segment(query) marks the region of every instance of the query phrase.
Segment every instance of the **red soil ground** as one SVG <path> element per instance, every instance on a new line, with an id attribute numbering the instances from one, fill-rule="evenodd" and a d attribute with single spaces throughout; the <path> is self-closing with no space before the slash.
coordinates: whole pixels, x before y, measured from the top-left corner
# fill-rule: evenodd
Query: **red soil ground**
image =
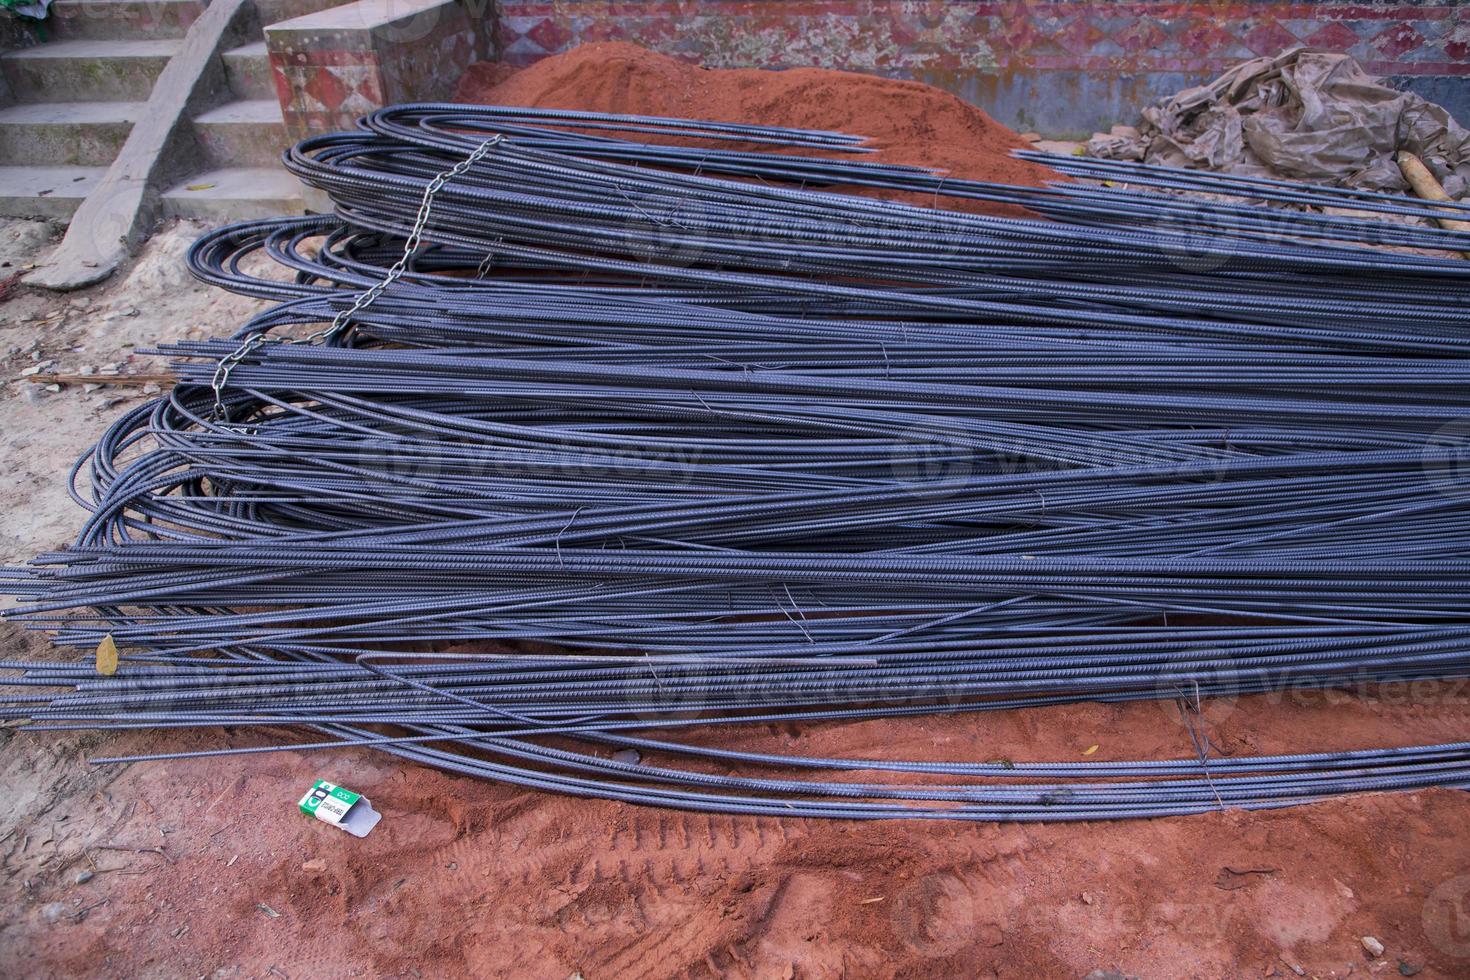
<path id="1" fill-rule="evenodd" d="M 862 159 L 926 167 L 960 178 L 1037 186 L 1056 175 L 1048 169 L 1010 156 L 1012 151 L 1032 146 L 980 109 L 948 93 L 921 83 L 820 69 L 794 69 L 777 72 L 752 69 L 718 70 L 703 68 L 623 42 L 589 44 L 513 73 L 495 62 L 472 65 L 458 86 L 454 99 L 463 102 L 665 116 L 839 131 L 870 138 L 868 145 L 878 151 Z M 973 211 L 1004 211 L 988 204 L 946 201 Z M 867 192 L 929 205 L 909 195 Z"/>
<path id="2" fill-rule="evenodd" d="M 1140 977 L 1345 976 L 1465 976 L 1470 970 L 1470 851 L 1464 843 L 1470 795 L 1450 790 L 1339 799 L 1281 811 L 1097 824 L 1005 825 L 910 821 L 871 824 L 707 816 L 550 796 L 404 766 L 365 750 L 273 754 L 88 770 L 83 755 L 257 745 L 298 735 L 241 731 L 87 737 L 85 744 L 16 734 L 0 757 L 4 785 L 26 785 L 40 766 L 59 791 L 44 816 L 7 840 L 2 898 L 13 912 L 0 930 L 0 976 L 480 977 L 1082 977 L 1101 969 Z M 1105 759 L 1189 756 L 1190 740 L 1173 706 L 1148 703 L 704 733 L 709 742 L 815 753 L 957 759 Z M 1205 722 L 1219 751 L 1230 754 L 1395 744 L 1462 737 L 1470 717 L 1467 692 L 1429 684 L 1416 691 L 1250 698 L 1207 705 Z M 384 814 L 380 825 L 362 841 L 296 812 L 296 800 L 318 775 L 359 790 Z M 1360 942 L 1365 934 L 1383 941 L 1386 956 L 1372 960 Z M 95 878 L 77 885 L 78 872 L 96 867 Z"/>
<path id="3" fill-rule="evenodd" d="M 0 854 L 0 976 L 427 977 L 817 977 L 1125 976 L 1160 977 L 1470 975 L 1470 794 L 1452 790 L 1343 798 L 1291 809 L 1121 823 L 1010 825 L 907 821 L 876 824 L 714 817 L 549 796 L 402 765 L 366 750 L 274 754 L 90 769 L 88 756 L 267 744 L 306 736 L 277 732 L 18 735 L 0 730 Z M 1023 180 L 1039 176 L 1005 154 L 1021 141 L 977 110 L 924 86 L 822 72 L 708 72 L 620 45 L 597 45 L 505 78 L 477 68 L 461 93 L 499 102 L 697 116 L 847 129 L 875 137 L 885 159 L 950 167 L 963 176 Z M 1180 758 L 1194 754 L 1189 732 L 1173 705 L 1149 703 L 701 732 L 710 743 L 816 754 L 978 760 Z M 1463 685 L 1207 701 L 1202 725 L 1220 754 L 1292 752 L 1458 740 L 1470 733 L 1470 696 Z M 363 841 L 297 813 L 295 800 L 320 776 L 369 795 L 384 821 Z M 0 638 L 14 656 L 39 656 L 38 642 L 4 626 Z M 1362 936 L 1382 941 L 1383 957 L 1366 954 Z"/>

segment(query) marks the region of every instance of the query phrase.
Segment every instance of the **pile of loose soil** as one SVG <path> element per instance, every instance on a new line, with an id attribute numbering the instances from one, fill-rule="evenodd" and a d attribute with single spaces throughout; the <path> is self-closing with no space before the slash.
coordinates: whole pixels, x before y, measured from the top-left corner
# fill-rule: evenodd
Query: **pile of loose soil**
<path id="1" fill-rule="evenodd" d="M 875 153 L 864 159 L 930 168 L 959 178 L 1034 186 L 1056 177 L 1052 170 L 1012 157 L 1011 152 L 1031 145 L 977 107 L 939 89 L 920 83 L 831 70 L 802 68 L 780 71 L 702 68 L 622 41 L 587 44 L 515 72 L 494 61 L 471 65 L 459 83 L 455 100 L 470 103 L 651 115 L 839 131 L 867 137 Z M 944 206 L 979 211 L 1005 211 L 984 204 L 946 202 Z"/>

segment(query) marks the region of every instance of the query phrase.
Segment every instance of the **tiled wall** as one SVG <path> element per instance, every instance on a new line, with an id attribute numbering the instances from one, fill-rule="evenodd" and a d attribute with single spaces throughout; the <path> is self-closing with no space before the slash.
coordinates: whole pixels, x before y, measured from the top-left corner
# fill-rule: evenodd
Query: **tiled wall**
<path id="1" fill-rule="evenodd" d="M 487 22 L 472 16 L 468 5 L 449 0 L 361 0 L 267 26 L 265 30 L 273 74 L 288 135 L 294 140 L 313 134 L 352 128 L 361 115 L 394 102 L 448 99 L 466 66 L 489 52 Z"/>
<path id="2" fill-rule="evenodd" d="M 794 0 L 787 2 L 736 2 L 732 0 L 650 0 L 646 2 L 567 0 L 544 2 L 465 0 L 482 4 L 483 16 L 498 16 L 497 33 L 502 59 L 520 66 L 593 40 L 626 40 L 714 67 L 783 67 L 808 64 L 927 80 L 975 101 L 1012 126 L 1058 135 L 1081 135 L 1118 121 L 1132 121 L 1142 104 L 1214 75 L 1241 60 L 1301 44 L 1351 53 L 1370 71 L 1440 102 L 1470 125 L 1470 0 L 1403 2 L 1108 2 L 1104 0 L 1004 3 L 926 0 Z"/>

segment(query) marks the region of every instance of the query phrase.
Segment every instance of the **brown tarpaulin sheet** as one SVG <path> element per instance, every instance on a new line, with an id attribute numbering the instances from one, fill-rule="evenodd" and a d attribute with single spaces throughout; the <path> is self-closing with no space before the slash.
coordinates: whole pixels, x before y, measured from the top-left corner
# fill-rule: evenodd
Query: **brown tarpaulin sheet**
<path id="1" fill-rule="evenodd" d="M 1274 57 L 1248 60 L 1208 84 L 1187 89 L 1143 111 L 1144 122 L 1135 132 L 1123 128 L 1093 137 L 1088 146 L 1091 155 L 1216 171 L 1291 178 L 1387 190 L 1407 190 L 1393 153 L 1404 148 L 1420 157 L 1453 197 L 1465 197 L 1470 188 L 1470 131 L 1457 124 L 1444 109 L 1416 95 L 1391 89 L 1367 74 L 1351 56 L 1295 48 Z"/>

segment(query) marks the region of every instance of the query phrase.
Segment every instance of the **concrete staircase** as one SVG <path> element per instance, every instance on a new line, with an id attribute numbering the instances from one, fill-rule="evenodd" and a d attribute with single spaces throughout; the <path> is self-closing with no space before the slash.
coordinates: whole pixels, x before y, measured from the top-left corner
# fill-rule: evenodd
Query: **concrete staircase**
<path id="1" fill-rule="evenodd" d="M 117 154 L 159 76 L 192 22 L 205 10 L 203 0 L 56 0 L 46 42 L 0 54 L 0 208 L 0 215 L 68 219 Z M 176 171 L 190 174 L 163 192 L 164 215 L 223 221 L 303 210 L 303 187 L 278 164 L 287 141 L 258 19 L 242 44 L 222 54 L 227 90 L 219 92 L 192 118 L 196 144 Z M 300 0 L 300 10 L 286 8 L 277 0 L 260 13 L 272 20 L 321 8 L 322 0 Z"/>

